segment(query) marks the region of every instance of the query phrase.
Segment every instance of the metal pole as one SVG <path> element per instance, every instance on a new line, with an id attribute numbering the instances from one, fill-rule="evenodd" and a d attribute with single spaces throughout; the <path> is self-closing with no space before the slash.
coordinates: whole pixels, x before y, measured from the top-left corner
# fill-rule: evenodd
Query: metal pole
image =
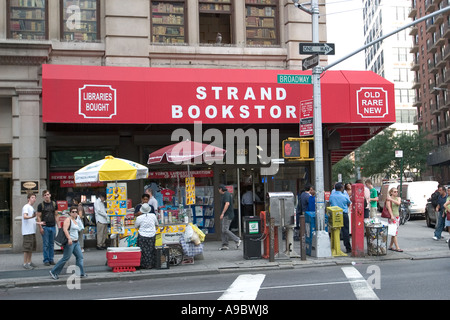
<path id="1" fill-rule="evenodd" d="M 434 12 L 415 20 L 414 21 L 403 26 L 377 39 L 367 44 L 353 52 L 334 62 L 326 66 L 323 70 L 324 71 L 325 71 L 333 67 L 339 63 L 349 58 L 363 50 L 399 32 L 410 27 L 428 19 L 434 16 L 441 14 L 450 10 L 450 6 L 448 6 L 444 8 Z"/>
<path id="2" fill-rule="evenodd" d="M 272 217 L 270 217 L 269 222 L 269 262 L 274 262 L 275 260 L 275 240 L 274 229 L 275 219 Z"/>
<path id="3" fill-rule="evenodd" d="M 306 260 L 306 232 L 305 215 L 300 215 L 300 222 L 299 220 L 300 228 L 300 237 L 301 255 L 301 260 L 304 261 Z"/>

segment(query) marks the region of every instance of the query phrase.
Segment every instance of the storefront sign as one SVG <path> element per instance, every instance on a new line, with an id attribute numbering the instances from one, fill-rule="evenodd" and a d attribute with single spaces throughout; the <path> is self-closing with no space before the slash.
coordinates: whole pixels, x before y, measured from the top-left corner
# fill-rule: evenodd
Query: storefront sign
<path id="1" fill-rule="evenodd" d="M 116 90 L 110 86 L 106 85 L 85 85 L 79 89 L 79 115 L 81 115 L 85 118 L 100 119 L 111 119 L 116 113 Z"/>
<path id="2" fill-rule="evenodd" d="M 76 184 L 74 180 L 74 172 L 51 172 L 49 175 L 49 179 L 54 181 L 59 179 L 60 183 L 60 187 L 64 188 L 68 188 L 70 187 L 72 188 L 77 187 L 81 188 L 82 187 L 102 187 L 106 184 L 103 182 L 81 183 Z"/>
<path id="3" fill-rule="evenodd" d="M 38 193 L 39 191 L 39 181 L 24 181 L 22 182 L 21 183 L 21 193 L 24 194 L 28 193 L 29 192 Z"/>
<path id="4" fill-rule="evenodd" d="M 53 65 L 45 64 L 43 68 L 43 123 L 110 123 L 129 124 L 133 123 L 154 124 L 192 124 L 195 120 L 207 124 L 215 124 L 300 123 L 300 102 L 311 99 L 313 94 L 313 88 L 309 85 L 295 85 L 288 83 L 277 83 L 278 70 L 191 69 L 177 68 L 148 68 Z M 323 74 L 321 81 L 322 123 L 362 123 L 366 122 L 391 123 L 395 122 L 395 112 L 387 108 L 395 108 L 394 93 L 394 85 L 371 71 L 330 71 Z M 307 71 L 283 70 L 283 79 L 289 80 L 289 75 L 306 79 L 312 74 Z"/>
<path id="5" fill-rule="evenodd" d="M 387 91 L 382 88 L 362 87 L 357 92 L 357 113 L 363 118 L 383 118 L 389 113 L 388 106 L 388 96 Z"/>
<path id="6" fill-rule="evenodd" d="M 176 179 L 178 178 L 183 179 L 189 176 L 189 175 L 195 178 L 213 177 L 213 170 L 190 170 L 190 172 L 186 171 L 149 171 L 148 175 L 148 179 Z"/>

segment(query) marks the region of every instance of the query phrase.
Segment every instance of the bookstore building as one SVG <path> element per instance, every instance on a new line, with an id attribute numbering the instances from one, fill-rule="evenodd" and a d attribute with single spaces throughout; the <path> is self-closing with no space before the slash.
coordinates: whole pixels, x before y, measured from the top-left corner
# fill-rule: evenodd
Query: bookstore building
<path id="1" fill-rule="evenodd" d="M 168 145 L 184 140 L 191 140 L 217 146 L 227 150 L 224 160 L 211 163 L 194 162 L 189 168 L 183 164 L 170 163 L 150 164 L 148 179 L 128 182 L 128 197 L 132 206 L 138 204 L 145 187 L 154 189 L 159 207 L 176 206 L 185 202 L 184 196 L 176 197 L 178 188 L 184 188 L 185 178 L 189 174 L 195 178 L 196 208 L 193 219 L 209 238 L 220 237 L 218 212 L 220 208 L 218 185 L 225 184 L 234 197 L 234 208 L 237 214 L 241 212 L 241 197 L 249 188 L 254 194 L 253 214 L 257 214 L 264 209 L 265 194 L 270 191 L 290 191 L 296 194 L 308 183 L 314 184 L 314 161 L 291 161 L 283 158 L 282 141 L 292 137 L 311 136 L 313 111 L 312 104 L 313 87 L 308 81 L 311 73 L 288 70 L 195 69 L 42 65 L 42 119 L 46 132 L 48 184 L 54 199 L 71 201 L 74 196 L 90 197 L 106 187 L 105 183 L 74 184 L 73 173 L 85 165 L 110 155 L 135 161 L 146 165 L 150 153 Z M 324 151 L 325 190 L 331 190 L 331 166 L 395 121 L 394 96 L 394 85 L 370 71 L 326 71 L 321 80 Z"/>

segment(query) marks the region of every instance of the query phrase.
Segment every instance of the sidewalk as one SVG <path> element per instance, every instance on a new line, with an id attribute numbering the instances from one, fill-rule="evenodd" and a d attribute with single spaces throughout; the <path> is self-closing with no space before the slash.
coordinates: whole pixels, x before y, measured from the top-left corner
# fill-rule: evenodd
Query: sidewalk
<path id="1" fill-rule="evenodd" d="M 444 240 L 436 241 L 432 239 L 434 229 L 426 227 L 424 220 L 414 220 L 399 228 L 399 245 L 405 251 L 401 253 L 390 251 L 384 256 L 368 256 L 365 248 L 365 257 L 358 258 L 349 256 L 345 257 L 318 258 L 307 256 L 305 262 L 298 258 L 282 259 L 271 262 L 267 259 L 261 259 L 247 260 L 243 258 L 243 243 L 238 250 L 234 249 L 234 245 L 230 244 L 230 250 L 224 251 L 219 251 L 220 241 L 209 241 L 204 243 L 203 258 L 195 259 L 194 264 L 185 264 L 164 269 L 138 270 L 134 272 L 128 272 L 114 273 L 106 264 L 106 250 L 99 251 L 94 248 L 84 250 L 84 266 L 88 277 L 80 280 L 84 282 L 95 282 L 121 280 L 131 280 L 141 278 L 156 278 L 212 274 L 231 272 L 264 272 L 264 270 L 275 270 L 336 265 L 358 263 L 371 264 L 386 260 L 407 259 L 423 259 L 450 258 L 450 249 Z M 65 269 L 60 275 L 60 279 L 56 281 L 51 279 L 49 273 L 51 267 L 47 267 L 42 264 L 42 252 L 33 252 L 33 262 L 39 267 L 33 270 L 26 270 L 22 268 L 23 258 L 23 253 L 11 253 L 0 250 L 0 288 L 65 284 L 70 274 L 65 274 Z M 295 240 L 294 251 L 300 254 L 300 243 Z M 73 255 L 65 267 L 76 263 Z M 54 260 L 57 261 L 62 257 L 62 253 L 57 253 Z M 447 232 L 442 232 L 446 240 L 449 236 Z"/>

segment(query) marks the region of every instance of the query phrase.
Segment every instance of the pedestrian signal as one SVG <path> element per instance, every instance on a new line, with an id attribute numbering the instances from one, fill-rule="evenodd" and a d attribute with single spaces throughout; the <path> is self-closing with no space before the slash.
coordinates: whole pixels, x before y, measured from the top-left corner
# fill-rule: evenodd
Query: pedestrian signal
<path id="1" fill-rule="evenodd" d="M 283 158 L 293 160 L 312 161 L 315 159 L 311 156 L 314 154 L 313 145 L 313 138 L 288 138 L 288 140 L 283 140 L 282 149 L 283 154 Z"/>

